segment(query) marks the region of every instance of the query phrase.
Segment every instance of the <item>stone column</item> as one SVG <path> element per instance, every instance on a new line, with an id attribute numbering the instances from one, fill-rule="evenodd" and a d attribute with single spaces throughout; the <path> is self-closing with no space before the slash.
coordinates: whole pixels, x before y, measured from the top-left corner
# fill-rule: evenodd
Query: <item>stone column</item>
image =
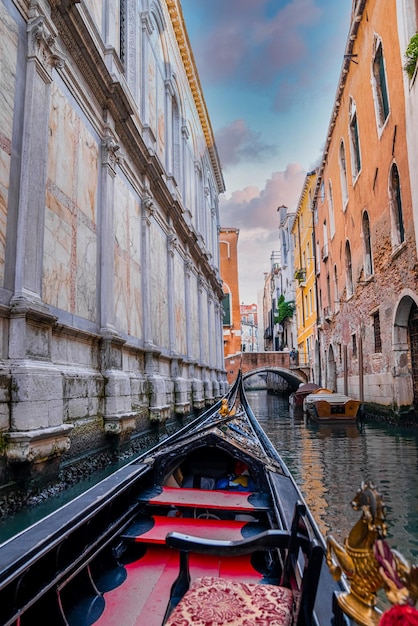
<path id="1" fill-rule="evenodd" d="M 216 379 L 214 376 L 214 358 L 215 348 L 214 343 L 215 339 L 213 313 L 213 294 L 210 290 L 208 294 L 207 304 L 208 314 L 207 312 L 208 320 L 208 338 L 209 360 L 209 377 L 207 381 L 205 394 L 207 402 L 214 403 L 214 383 Z"/>
<path id="2" fill-rule="evenodd" d="M 27 28 L 28 38 L 28 53 L 26 69 L 26 82 L 24 112 L 19 205 L 17 223 L 17 242 L 14 299 L 23 299 L 40 304 L 41 298 L 45 199 L 47 168 L 48 126 L 50 110 L 50 95 L 53 71 L 55 67 L 64 67 L 64 57 L 57 49 L 55 44 L 56 32 L 44 16 L 38 14 L 29 20 Z"/>
<path id="3" fill-rule="evenodd" d="M 114 324 L 114 252 L 115 240 L 114 207 L 114 193 L 116 170 L 118 158 L 119 145 L 110 127 L 108 127 L 105 136 L 102 141 L 101 152 L 101 176 L 100 183 L 101 187 L 100 194 L 100 330 L 103 335 L 112 334 L 117 334 Z"/>
<path id="4" fill-rule="evenodd" d="M 101 371 L 105 380 L 104 417 L 103 421 L 106 434 L 116 435 L 122 439 L 127 438 L 135 427 L 136 414 L 132 409 L 130 381 L 128 376 L 123 370 L 123 346 L 125 341 L 121 339 L 114 325 L 114 265 L 115 223 L 114 207 L 116 170 L 118 161 L 119 144 L 112 127 L 112 119 L 105 119 L 108 123 L 102 143 L 101 149 L 100 206 L 100 278 L 99 282 L 100 300 L 100 332 L 102 336 L 100 347 L 101 364 Z"/>
<path id="5" fill-rule="evenodd" d="M 167 271 L 168 293 L 169 325 L 169 337 L 171 361 L 171 375 L 174 385 L 174 409 L 177 414 L 187 414 L 190 410 L 190 402 L 188 390 L 188 383 L 182 374 L 181 366 L 183 361 L 178 358 L 175 335 L 176 331 L 175 322 L 175 296 L 174 291 L 175 287 L 174 276 L 174 259 L 177 243 L 177 239 L 174 234 L 174 230 L 170 229 L 167 238 Z"/>
<path id="6" fill-rule="evenodd" d="M 151 255 L 151 227 L 153 218 L 156 208 L 152 197 L 148 189 L 146 190 L 142 200 L 142 219 L 143 227 L 142 238 L 143 242 L 142 249 L 142 276 L 144 335 L 145 357 L 145 373 L 148 385 L 149 405 L 149 416 L 151 421 L 158 422 L 164 422 L 170 415 L 170 408 L 167 404 L 166 397 L 167 399 L 166 381 L 161 375 L 159 371 L 159 364 L 160 352 L 154 344 L 152 336 L 151 318 L 152 314 L 151 305 L 151 285 L 148 279 Z"/>
<path id="7" fill-rule="evenodd" d="M 11 378 L 11 396 L 10 431 L 6 434 L 7 446 L 6 453 L 9 460 L 18 464 L 28 462 L 40 467 L 44 462 L 54 460 L 70 447 L 69 432 L 73 426 L 63 424 L 63 391 L 61 374 L 51 362 L 51 348 L 52 328 L 56 320 L 42 300 L 42 279 L 43 245 L 47 167 L 48 125 L 50 109 L 50 89 L 54 68 L 63 66 L 64 58 L 56 46 L 55 40 L 57 33 L 48 18 L 40 13 L 38 5 L 32 2 L 27 29 L 28 43 L 21 165 L 20 188 L 17 223 L 14 293 L 11 302 L 9 329 L 9 351 Z"/>
<path id="8" fill-rule="evenodd" d="M 170 230 L 167 235 L 167 282 L 168 312 L 169 334 L 169 341 L 170 353 L 175 356 L 176 353 L 175 328 L 175 308 L 174 285 L 174 257 L 177 243 L 177 239 L 172 228 L 170 226 Z"/>

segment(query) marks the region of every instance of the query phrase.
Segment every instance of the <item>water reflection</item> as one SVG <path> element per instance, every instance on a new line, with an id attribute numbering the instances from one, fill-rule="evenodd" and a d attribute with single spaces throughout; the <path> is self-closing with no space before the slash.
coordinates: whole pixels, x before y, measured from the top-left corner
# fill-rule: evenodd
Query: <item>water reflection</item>
<path id="1" fill-rule="evenodd" d="M 364 423 L 360 430 L 355 424 L 324 425 L 305 420 L 301 411 L 290 412 L 287 399 L 268 394 L 264 391 L 247 391 L 247 397 L 260 423 L 292 472 L 324 535 L 332 533 L 337 540 L 342 541 L 358 518 L 358 513 L 352 510 L 350 503 L 362 480 L 372 480 L 379 490 L 387 507 L 388 535 L 391 547 L 396 548 L 407 558 L 415 562 L 418 558 L 418 499 L 417 472 L 418 428 L 400 427 L 377 423 Z"/>

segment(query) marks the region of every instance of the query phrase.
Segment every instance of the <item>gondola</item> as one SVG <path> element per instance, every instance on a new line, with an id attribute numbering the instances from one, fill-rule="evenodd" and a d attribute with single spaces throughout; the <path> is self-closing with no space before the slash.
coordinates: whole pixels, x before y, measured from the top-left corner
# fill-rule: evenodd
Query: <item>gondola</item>
<path id="1" fill-rule="evenodd" d="M 260 427 L 247 401 L 240 374 L 228 394 L 204 413 L 131 463 L 122 468 L 77 498 L 0 546 L 0 604 L 2 625 L 130 626 L 256 624 L 319 626 L 351 624 L 335 599 L 349 591 L 344 579 L 334 580 L 326 561 L 327 546 L 296 484 L 282 459 Z"/>

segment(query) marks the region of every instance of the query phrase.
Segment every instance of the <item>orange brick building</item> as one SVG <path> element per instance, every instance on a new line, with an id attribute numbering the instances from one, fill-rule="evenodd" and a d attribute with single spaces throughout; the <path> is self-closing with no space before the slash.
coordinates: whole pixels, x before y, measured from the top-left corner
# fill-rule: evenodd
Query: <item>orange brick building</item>
<path id="1" fill-rule="evenodd" d="M 241 322 L 239 293 L 238 272 L 238 244 L 239 230 L 234 228 L 220 228 L 220 270 L 223 283 L 224 300 L 223 301 L 224 315 L 223 319 L 224 353 L 225 357 L 241 353 Z"/>
<path id="2" fill-rule="evenodd" d="M 353 14 L 343 65 L 316 190 L 314 207 L 318 297 L 318 344 L 323 385 L 349 394 L 371 404 L 385 405 L 400 412 L 407 412 L 418 400 L 418 342 L 414 340 L 418 332 L 418 270 L 408 162 L 405 121 L 404 79 L 397 27 L 396 1 L 359 0 L 353 3 Z"/>

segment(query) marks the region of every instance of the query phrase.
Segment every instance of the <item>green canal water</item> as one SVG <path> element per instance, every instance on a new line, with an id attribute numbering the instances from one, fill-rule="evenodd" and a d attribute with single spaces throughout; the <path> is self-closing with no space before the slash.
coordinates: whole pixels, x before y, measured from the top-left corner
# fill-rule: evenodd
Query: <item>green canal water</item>
<path id="1" fill-rule="evenodd" d="M 306 420 L 300 410 L 295 412 L 290 411 L 287 399 L 261 391 L 247 391 L 247 397 L 256 417 L 292 473 L 324 536 L 331 534 L 338 540 L 342 542 L 360 515 L 352 509 L 350 503 L 362 481 L 372 480 L 382 496 L 387 509 L 388 543 L 416 564 L 418 559 L 418 427 L 401 427 L 380 423 L 364 423 L 360 430 L 356 424 L 340 425 L 321 425 Z"/>
<path id="2" fill-rule="evenodd" d="M 248 391 L 247 396 L 255 414 L 273 444 L 282 456 L 293 475 L 324 536 L 331 533 L 339 542 L 344 539 L 360 515 L 351 508 L 350 503 L 362 481 L 371 480 L 381 493 L 387 508 L 388 540 L 392 548 L 396 548 L 408 559 L 416 563 L 418 559 L 418 428 L 393 426 L 380 423 L 365 423 L 361 430 L 355 425 L 320 425 L 305 421 L 301 413 L 290 413 L 288 399 L 261 391 Z M 121 464 L 108 467 L 104 472 L 94 475 L 63 493 L 55 495 L 44 502 L 6 520 L 0 520 L 0 543 L 42 518 L 81 493 L 118 468 Z"/>

